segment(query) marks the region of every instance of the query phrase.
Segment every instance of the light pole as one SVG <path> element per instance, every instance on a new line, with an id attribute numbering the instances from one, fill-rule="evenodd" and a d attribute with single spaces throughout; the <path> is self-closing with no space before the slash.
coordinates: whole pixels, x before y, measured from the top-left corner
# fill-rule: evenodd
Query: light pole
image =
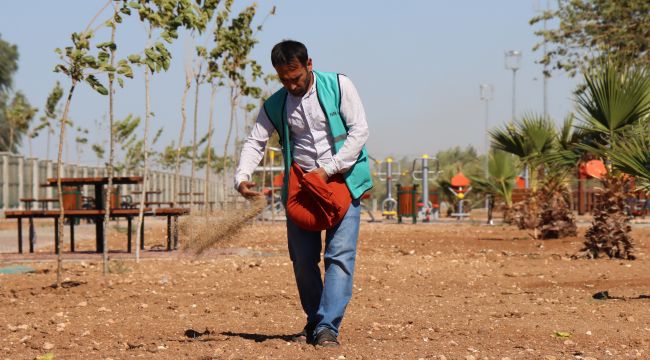
<path id="1" fill-rule="evenodd" d="M 544 36 L 543 47 L 543 111 L 544 117 L 548 118 L 548 76 L 547 49 L 547 41 L 546 36 Z M 547 27 L 547 21 L 550 14 L 550 4 L 549 0 L 546 0 L 546 9 L 543 9 L 540 3 L 541 0 L 536 0 L 535 5 L 535 12 L 543 14 L 543 31 L 546 35 Z"/>
<path id="2" fill-rule="evenodd" d="M 512 110 L 511 121 L 514 121 L 516 116 L 516 73 L 519 68 L 522 55 L 521 51 L 515 50 L 510 50 L 505 52 L 505 68 L 513 71 L 512 92 Z M 528 167 L 527 166 L 524 168 L 525 188 L 528 189 L 529 185 Z"/>
<path id="3" fill-rule="evenodd" d="M 490 84 L 480 84 L 480 99 L 484 102 L 485 106 L 485 123 L 484 146 L 485 157 L 484 166 L 485 175 L 486 181 L 489 177 L 489 169 L 488 165 L 489 153 L 489 136 L 488 132 L 489 126 L 489 101 L 493 99 L 493 86 Z M 489 195 L 487 195 L 485 199 L 485 209 L 489 214 Z M 488 213 L 488 224 L 491 224 L 491 219 Z"/>
<path id="4" fill-rule="evenodd" d="M 520 66 L 521 57 L 522 55 L 521 51 L 515 50 L 510 50 L 505 52 L 505 68 L 513 71 L 512 94 L 512 115 L 511 120 L 515 121 L 514 120 L 516 115 L 516 73 Z"/>

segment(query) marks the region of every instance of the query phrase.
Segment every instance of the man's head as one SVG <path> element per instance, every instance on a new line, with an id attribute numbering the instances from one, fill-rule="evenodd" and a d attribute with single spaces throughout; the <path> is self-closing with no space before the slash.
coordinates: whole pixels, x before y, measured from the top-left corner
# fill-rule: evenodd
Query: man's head
<path id="1" fill-rule="evenodd" d="M 275 68 L 281 82 L 287 91 L 295 96 L 302 96 L 308 91 L 312 81 L 312 61 L 308 56 L 307 48 L 300 42 L 289 40 L 285 40 L 275 45 L 272 50 L 271 57 L 272 64 Z"/>

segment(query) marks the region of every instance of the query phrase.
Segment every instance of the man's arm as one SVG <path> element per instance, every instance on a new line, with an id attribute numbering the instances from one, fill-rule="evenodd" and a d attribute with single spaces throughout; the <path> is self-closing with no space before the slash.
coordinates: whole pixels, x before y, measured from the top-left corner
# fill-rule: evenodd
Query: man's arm
<path id="1" fill-rule="evenodd" d="M 339 173 L 345 172 L 355 164 L 361 151 L 369 136 L 369 132 L 364 108 L 357 91 L 351 80 L 345 76 L 339 74 L 339 80 L 341 88 L 341 101 L 340 112 L 348 128 L 348 132 L 346 140 L 340 150 L 334 155 L 331 163 L 324 164 L 323 168 L 328 176 Z"/>
<path id="2" fill-rule="evenodd" d="M 268 140 L 274 129 L 263 108 L 259 113 L 255 124 L 251 132 L 244 142 L 238 166 L 235 175 L 235 187 L 244 197 L 253 197 L 261 194 L 250 189 L 255 185 L 251 180 L 252 173 L 259 164 L 264 154 L 264 149 Z"/>

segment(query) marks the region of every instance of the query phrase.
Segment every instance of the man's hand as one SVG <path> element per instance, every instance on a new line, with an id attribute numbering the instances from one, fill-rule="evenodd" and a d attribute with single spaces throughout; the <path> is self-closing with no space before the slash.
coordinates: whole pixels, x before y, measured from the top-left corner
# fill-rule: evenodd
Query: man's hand
<path id="1" fill-rule="evenodd" d="M 325 168 L 320 167 L 311 171 L 310 173 L 314 173 L 318 175 L 326 184 L 329 177 L 324 169 Z"/>
<path id="2" fill-rule="evenodd" d="M 237 189 L 240 194 L 246 198 L 250 199 L 250 198 L 263 195 L 262 194 L 262 193 L 251 190 L 251 188 L 257 185 L 253 182 L 246 181 L 242 181 Z"/>

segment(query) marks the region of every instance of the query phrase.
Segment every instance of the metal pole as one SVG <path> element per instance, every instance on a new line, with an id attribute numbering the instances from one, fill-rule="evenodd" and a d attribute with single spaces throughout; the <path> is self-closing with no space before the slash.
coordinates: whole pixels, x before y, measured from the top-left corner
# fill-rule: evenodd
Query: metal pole
<path id="1" fill-rule="evenodd" d="M 517 69 L 513 67 L 513 71 L 512 94 L 512 114 L 511 118 L 514 122 L 515 119 L 516 113 L 516 75 Z"/>

